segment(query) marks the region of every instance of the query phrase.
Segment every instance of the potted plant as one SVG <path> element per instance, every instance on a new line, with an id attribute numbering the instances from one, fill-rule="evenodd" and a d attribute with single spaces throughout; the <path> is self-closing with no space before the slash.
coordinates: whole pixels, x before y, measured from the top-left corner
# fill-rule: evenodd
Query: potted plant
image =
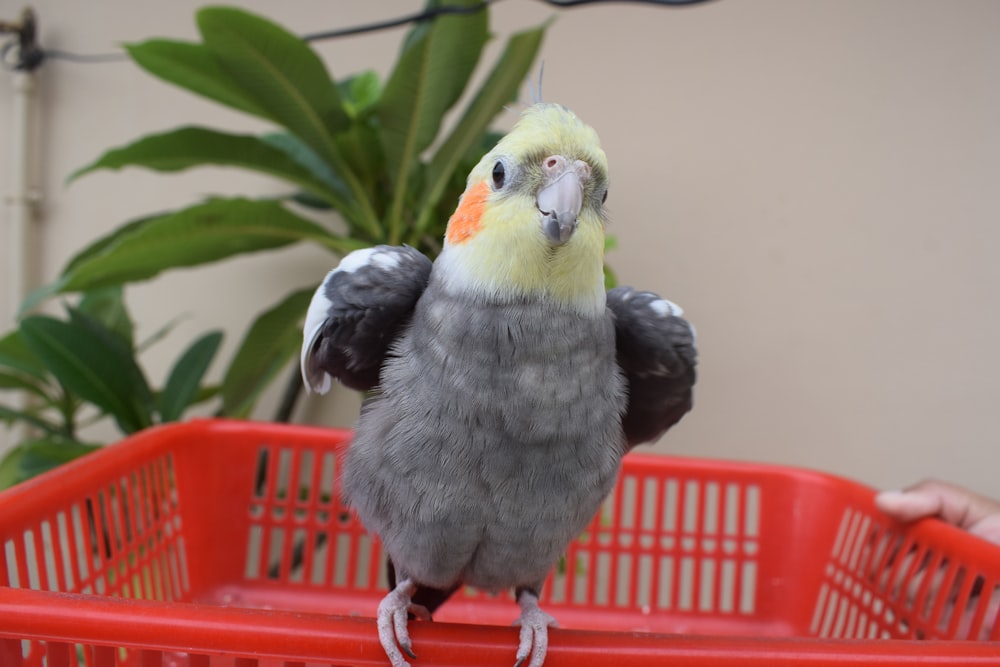
<path id="1" fill-rule="evenodd" d="M 416 23 L 405 37 L 395 67 L 383 81 L 371 70 L 335 80 L 309 43 L 266 18 L 231 7 L 208 7 L 196 13 L 200 42 L 154 39 L 125 46 L 133 61 L 152 75 L 240 112 L 268 120 L 275 130 L 258 136 L 189 125 L 149 135 L 108 151 L 70 176 L 72 181 L 96 170 L 136 167 L 169 172 L 211 165 L 241 168 L 273 176 L 289 185 L 286 194 L 268 197 L 210 197 L 175 210 L 128 221 L 74 255 L 56 280 L 29 296 L 24 311 L 55 295 L 84 294 L 63 320 L 33 315 L 0 342 L 0 389 L 23 390 L 36 397 L 30 409 L 0 408 L 0 420 L 26 424 L 43 438 L 52 435 L 39 414 L 89 402 L 97 415 L 111 416 L 125 432 L 181 416 L 189 403 L 217 396 L 217 414 L 249 417 L 263 389 L 277 378 L 301 345 L 301 321 L 316 285 L 290 286 L 288 296 L 264 309 L 247 327 L 218 387 L 199 386 L 205 370 L 217 350 L 220 332 L 209 332 L 187 348 L 160 393 L 149 388 L 134 357 L 142 348 L 129 338 L 121 288 L 175 268 L 206 265 L 239 255 L 313 242 L 338 257 L 354 249 L 380 243 L 411 245 L 435 257 L 448 218 L 464 186 L 465 174 L 499 137 L 488 129 L 498 113 L 512 100 L 535 62 L 547 24 L 513 34 L 453 126 L 443 133 L 443 119 L 465 93 L 489 38 L 487 9 L 477 0 L 430 1 L 426 19 Z M 75 384 L 37 339 L 44 332 L 69 327 L 89 332 L 89 342 L 104 341 L 100 354 L 116 353 L 122 365 L 115 389 L 135 392 L 122 406 L 109 401 L 115 393 Z M 58 352 L 82 367 L 97 361 L 97 348 L 75 345 Z M 287 421 L 301 386 L 295 369 L 276 419 Z M 45 458 L 53 465 L 90 450 L 90 443 L 78 443 Z M 111 298 L 117 324 L 92 312 L 95 300 Z M 72 435 L 76 413 L 69 410 L 52 424 Z M 172 390 L 183 372 L 184 400 Z M 19 470 L 41 471 L 43 459 Z M 24 458 L 24 444 L 11 456 Z M 65 443 L 44 441 L 48 450 Z"/>

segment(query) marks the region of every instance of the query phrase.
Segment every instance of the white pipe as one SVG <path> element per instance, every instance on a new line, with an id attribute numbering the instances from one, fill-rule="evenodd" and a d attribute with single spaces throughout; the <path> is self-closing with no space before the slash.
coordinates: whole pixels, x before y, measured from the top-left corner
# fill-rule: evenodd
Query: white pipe
<path id="1" fill-rule="evenodd" d="M 35 72 L 29 70 L 16 70 L 12 76 L 13 91 L 11 120 L 9 193 L 6 198 L 8 227 L 7 232 L 7 310 L 0 325 L 0 331 L 6 332 L 14 328 L 20 305 L 32 286 L 35 265 L 33 235 L 39 200 L 37 189 L 33 187 L 35 160 L 35 117 L 37 96 Z M 0 453 L 31 436 L 31 431 L 25 424 L 0 433 Z M 16 409 L 27 409 L 29 402 L 27 395 L 11 396 L 6 399 Z"/>
<path id="2" fill-rule="evenodd" d="M 34 173 L 34 122 L 37 97 L 36 74 L 29 70 L 18 70 L 13 73 L 10 192 L 7 198 L 8 213 L 8 313 L 2 328 L 6 330 L 14 326 L 16 315 L 22 301 L 31 287 L 33 261 L 32 224 L 35 219 L 39 200 L 37 191 L 32 184 Z"/>

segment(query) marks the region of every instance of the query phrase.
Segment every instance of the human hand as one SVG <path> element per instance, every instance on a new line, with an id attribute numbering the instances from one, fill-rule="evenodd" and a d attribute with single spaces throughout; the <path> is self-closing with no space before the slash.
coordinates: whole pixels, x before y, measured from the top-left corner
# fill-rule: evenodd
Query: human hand
<path id="1" fill-rule="evenodd" d="M 1000 501 L 976 493 L 957 485 L 929 478 L 905 489 L 879 492 L 875 498 L 876 507 L 890 516 L 904 523 L 930 517 L 935 517 L 992 543 L 1000 546 Z M 921 567 L 914 574 L 907 587 L 906 601 L 912 605 L 925 576 L 932 576 L 927 595 L 932 599 L 943 593 L 949 596 L 943 618 L 950 619 L 958 606 L 961 616 L 955 630 L 955 638 L 987 639 L 1000 611 L 1000 586 L 986 591 L 982 590 L 981 579 L 974 584 L 967 600 L 962 605 L 957 598 L 957 581 L 947 593 L 942 590 L 947 560 L 938 569 L 929 571 Z M 980 605 L 986 605 L 978 630 L 973 630 L 973 623 Z M 905 572 L 909 570 L 913 553 L 903 555 Z"/>
<path id="2" fill-rule="evenodd" d="M 876 495 L 875 504 L 881 511 L 898 520 L 908 522 L 927 517 L 935 517 L 1000 546 L 1000 501 L 975 493 L 957 485 L 930 478 L 903 490 L 883 491 Z"/>

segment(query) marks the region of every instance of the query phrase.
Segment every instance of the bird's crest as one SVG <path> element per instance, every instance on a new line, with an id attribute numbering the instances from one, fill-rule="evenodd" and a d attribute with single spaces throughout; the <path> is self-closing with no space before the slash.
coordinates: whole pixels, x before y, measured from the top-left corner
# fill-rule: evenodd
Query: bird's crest
<path id="1" fill-rule="evenodd" d="M 535 88 L 531 90 L 531 101 L 532 105 L 543 103 L 542 87 L 543 83 L 544 67 L 544 61 L 542 61 L 539 66 L 537 84 Z"/>

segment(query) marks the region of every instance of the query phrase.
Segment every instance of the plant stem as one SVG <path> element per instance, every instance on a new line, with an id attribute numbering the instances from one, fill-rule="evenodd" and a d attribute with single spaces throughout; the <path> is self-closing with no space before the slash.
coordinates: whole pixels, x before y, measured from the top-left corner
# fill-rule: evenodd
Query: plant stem
<path id="1" fill-rule="evenodd" d="M 61 395 L 58 408 L 63 419 L 63 430 L 67 438 L 72 440 L 76 438 L 76 426 L 75 419 L 76 407 L 74 403 L 73 397 L 65 387 L 61 387 Z"/>
<path id="2" fill-rule="evenodd" d="M 273 421 L 281 423 L 289 423 L 291 419 L 295 407 L 304 387 L 299 368 L 295 365 L 283 392 L 280 403 L 275 413 Z"/>

